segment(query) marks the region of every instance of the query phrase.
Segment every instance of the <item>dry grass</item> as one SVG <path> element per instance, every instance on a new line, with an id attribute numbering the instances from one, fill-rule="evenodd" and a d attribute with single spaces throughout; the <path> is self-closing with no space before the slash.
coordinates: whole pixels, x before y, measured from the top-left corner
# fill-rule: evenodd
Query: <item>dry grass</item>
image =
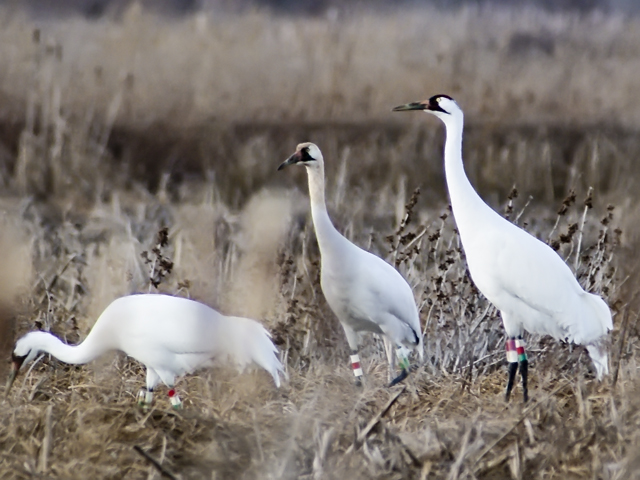
<path id="1" fill-rule="evenodd" d="M 173 24 L 131 9 L 119 24 L 73 20 L 43 25 L 35 42 L 30 19 L 5 14 L 0 35 L 1 88 L 7 98 L 2 135 L 3 222 L 0 248 L 5 257 L 0 274 L 7 330 L 47 329 L 74 343 L 84 338 L 100 311 L 116 296 L 149 289 L 149 266 L 141 259 L 162 226 L 170 227 L 166 252 L 176 265 L 159 290 L 199 299 L 227 313 L 252 315 L 269 326 L 286 362 L 290 381 L 278 391 L 263 371 L 241 375 L 221 367 L 182 379 L 178 386 L 187 408 L 175 413 L 161 394 L 150 413 L 135 408 L 135 396 L 144 379 L 140 365 L 118 353 L 86 366 L 69 366 L 44 357 L 18 379 L 0 414 L 0 477 L 5 478 L 160 478 L 160 473 L 135 447 L 147 453 L 175 478 L 378 478 L 516 479 L 527 478 L 637 478 L 640 416 L 638 290 L 634 263 L 638 233 L 634 156 L 640 151 L 634 132 L 616 126 L 636 126 L 636 18 L 558 16 L 498 11 L 356 16 L 337 20 L 277 18 L 258 13 L 242 17 L 195 17 Z M 387 122 L 389 107 L 439 91 L 457 93 L 471 120 L 464 153 L 471 180 L 494 207 L 558 249 L 585 287 L 604 296 L 616 315 L 610 344 L 612 375 L 603 383 L 595 382 L 585 350 L 530 335 L 530 404 L 504 403 L 504 332 L 497 313 L 470 283 L 443 185 L 441 134 L 434 124 Z M 319 257 L 308 213 L 303 169 L 279 176 L 274 170 L 300 140 L 318 142 L 327 159 L 329 211 L 348 238 L 398 265 L 414 289 L 425 331 L 426 359 L 402 386 L 389 391 L 380 341 L 367 337 L 361 353 L 367 381 L 362 389 L 354 387 L 345 338 L 319 288 Z M 594 186 L 593 208 L 584 209 L 589 186 Z M 472 122 L 482 115 L 501 124 Z M 515 119 L 535 126 L 502 124 Z M 515 182 L 521 196 L 508 193 Z M 602 130 L 585 124 L 614 125 Z"/>
<path id="2" fill-rule="evenodd" d="M 176 259 L 175 270 L 160 289 L 184 295 L 211 291 L 231 303 L 246 295 L 245 308 L 262 313 L 285 357 L 290 381 L 277 391 L 264 371 L 239 376 L 222 368 L 185 378 L 178 384 L 187 409 L 176 414 L 162 395 L 148 414 L 135 408 L 135 397 L 143 378 L 141 366 L 119 355 L 80 368 L 41 359 L 5 403 L 0 432 L 0 470 L 6 478 L 28 478 L 40 472 L 54 478 L 160 478 L 153 468 L 133 447 L 141 448 L 179 478 L 495 478 L 532 476 L 566 478 L 595 471 L 603 478 L 627 478 L 633 467 L 638 413 L 636 372 L 639 346 L 634 316 L 630 321 L 616 387 L 594 381 L 585 351 L 542 338 L 530 337 L 532 403 L 526 408 L 516 401 L 504 404 L 503 331 L 497 314 L 469 283 L 450 215 L 413 206 L 412 219 L 400 234 L 393 234 L 397 215 L 383 205 L 403 203 L 389 195 L 367 212 L 368 201 L 346 187 L 332 183 L 328 197 L 351 209 L 338 216 L 348 236 L 400 265 L 415 290 L 426 335 L 427 361 L 410 377 L 404 393 L 378 423 L 360 433 L 398 389 L 388 391 L 381 345 L 371 337 L 361 352 L 368 378 L 362 390 L 353 385 L 343 333 L 322 298 L 318 283 L 318 255 L 310 225 L 294 212 L 300 196 L 265 191 L 257 193 L 242 211 L 234 212 L 212 198 L 209 186 L 190 194 L 199 201 L 167 204 L 156 196 L 129 197 L 126 210 L 114 203 L 98 205 L 84 217 L 50 226 L 36 203 L 22 219 L 39 239 L 32 255 L 42 278 L 28 297 L 32 310 L 21 317 L 20 332 L 39 324 L 76 343 L 85 335 L 94 319 L 86 314 L 124 291 L 146 290 L 147 267 L 138 253 L 152 245 L 158 226 L 171 225 L 168 254 Z M 616 234 L 590 210 L 583 231 L 580 279 L 628 314 L 621 274 L 615 272 Z M 559 242 L 560 251 L 573 264 L 579 232 L 565 237 L 570 224 L 580 221 L 584 206 L 580 200 L 568 206 L 552 233 L 554 218 L 543 212 L 535 213 L 516 197 L 511 215 L 521 214 L 519 222 L 540 221 L 539 234 Z M 273 239 L 271 245 L 281 245 L 280 254 L 268 247 L 247 249 L 256 238 Z M 270 277 L 262 286 L 276 294 L 253 293 L 252 282 Z M 273 212 L 290 212 L 299 219 L 283 230 L 288 217 Z M 618 362 L 619 337 L 614 335 L 613 366 Z M 52 410 L 49 430 L 46 421 L 48 408 Z M 248 288 L 240 291 L 238 282 L 246 281 Z M 369 235 L 375 223 L 378 236 Z M 207 220 L 194 225 L 193 217 Z"/>

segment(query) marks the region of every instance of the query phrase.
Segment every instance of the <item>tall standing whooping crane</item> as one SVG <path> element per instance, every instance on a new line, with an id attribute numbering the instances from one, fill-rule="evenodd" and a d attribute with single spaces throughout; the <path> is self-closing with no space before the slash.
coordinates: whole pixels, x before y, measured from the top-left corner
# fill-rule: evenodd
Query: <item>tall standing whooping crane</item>
<path id="1" fill-rule="evenodd" d="M 147 408 L 152 402 L 154 389 L 161 380 L 169 389 L 168 395 L 174 408 L 180 408 L 182 403 L 174 388 L 176 378 L 219 361 L 231 361 L 240 371 L 252 364 L 258 365 L 271 374 L 276 385 L 280 386 L 279 374 L 284 370 L 267 330 L 257 321 L 240 317 L 228 317 L 201 303 L 189 299 L 159 294 L 139 294 L 118 298 L 104 310 L 83 342 L 76 346 L 67 345 L 50 333 L 39 331 L 30 332 L 17 340 L 12 356 L 12 367 L 5 391 L 7 395 L 20 368 L 35 359 L 40 352 L 49 353 L 61 361 L 72 364 L 85 364 L 109 351 L 120 350 L 142 363 L 147 368 L 146 387 L 138 393 L 138 403 Z"/>
<path id="2" fill-rule="evenodd" d="M 279 166 L 278 170 L 294 164 L 304 165 L 307 170 L 312 218 L 321 255 L 321 287 L 327 301 L 343 327 L 351 352 L 351 361 L 356 383 L 360 386 L 363 373 L 358 352 L 359 342 L 359 332 L 368 331 L 382 335 L 389 364 L 390 387 L 405 379 L 409 372 L 408 352 L 413 348 L 417 348 L 420 358 L 423 359 L 423 346 L 418 312 L 411 287 L 396 269 L 380 258 L 356 246 L 337 231 L 329 217 L 325 202 L 324 165 L 321 150 L 314 143 L 302 143 L 297 146 L 295 153 Z M 394 344 L 402 373 L 393 379 L 395 367 Z"/>
<path id="3" fill-rule="evenodd" d="M 487 205 L 474 190 L 465 173 L 462 158 L 463 111 L 450 96 L 436 95 L 425 101 L 398 106 L 393 111 L 425 111 L 441 119 L 445 125 L 446 137 L 444 152 L 445 173 L 453 212 L 472 278 L 477 287 L 490 302 L 499 309 L 508 338 L 506 344 L 509 371 L 506 399 L 510 397 L 519 363 L 523 386 L 524 401 L 528 400 L 527 379 L 528 363 L 522 337 L 524 331 L 547 335 L 586 346 L 594 365 L 598 380 L 608 373 L 608 356 L 598 343 L 613 327 L 610 309 L 599 296 L 584 291 L 567 265 L 556 252 L 547 245 L 505 219 Z"/>

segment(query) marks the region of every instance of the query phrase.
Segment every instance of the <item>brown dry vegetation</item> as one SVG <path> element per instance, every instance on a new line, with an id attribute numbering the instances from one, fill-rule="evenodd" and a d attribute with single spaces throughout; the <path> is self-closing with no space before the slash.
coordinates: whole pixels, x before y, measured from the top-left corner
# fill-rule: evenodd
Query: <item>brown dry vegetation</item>
<path id="1" fill-rule="evenodd" d="M 0 331 L 6 359 L 13 336 L 35 328 L 50 330 L 74 344 L 84 338 L 101 310 L 116 296 L 150 289 L 142 251 L 152 248 L 158 228 L 169 226 L 170 243 L 165 252 L 176 265 L 159 290 L 198 299 L 227 313 L 257 317 L 269 326 L 286 362 L 289 381 L 278 391 L 264 372 L 236 373 L 221 367 L 182 379 L 178 384 L 186 409 L 175 413 L 160 394 L 150 413 L 135 408 L 135 397 L 144 380 L 142 366 L 118 353 L 85 366 L 69 366 L 44 356 L 19 378 L 0 415 L 0 477 L 5 478 L 160 478 L 160 473 L 134 449 L 138 446 L 177 478 L 450 478 L 579 478 L 612 479 L 637 478 L 640 467 L 640 397 L 636 249 L 638 123 L 636 68 L 640 61 L 637 18 L 553 15 L 530 11 L 404 12 L 384 17 L 366 13 L 336 20 L 274 17 L 262 13 L 189 17 L 179 22 L 157 19 L 132 6 L 119 22 L 72 19 L 36 25 L 18 11 L 0 15 L 1 168 L 2 194 Z M 389 107 L 439 92 L 453 93 L 468 113 L 465 152 L 468 174 L 488 202 L 536 235 L 556 245 L 588 290 L 602 294 L 613 308 L 615 329 L 609 343 L 612 375 L 601 384 L 594 380 L 585 350 L 544 338 L 528 337 L 532 402 L 504 404 L 504 334 L 498 314 L 471 285 L 444 192 L 440 126 L 425 118 L 395 120 Z M 275 168 L 303 139 L 317 142 L 327 159 L 329 209 L 339 229 L 354 242 L 397 264 L 414 289 L 425 331 L 425 361 L 401 388 L 385 388 L 386 368 L 379 340 L 367 337 L 361 353 L 367 378 L 364 388 L 354 387 L 343 333 L 323 299 L 318 282 L 319 256 L 308 214 L 303 169 L 276 174 Z M 423 189 L 403 230 L 406 206 L 416 186 Z M 594 186 L 593 209 L 584 205 L 589 187 Z M 521 196 L 508 195 L 515 183 Z"/>

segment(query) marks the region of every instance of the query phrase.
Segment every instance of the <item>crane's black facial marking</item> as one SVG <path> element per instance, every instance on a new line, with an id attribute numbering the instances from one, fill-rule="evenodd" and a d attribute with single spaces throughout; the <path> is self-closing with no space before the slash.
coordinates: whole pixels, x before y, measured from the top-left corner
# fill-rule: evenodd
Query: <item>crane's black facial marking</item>
<path id="1" fill-rule="evenodd" d="M 278 167 L 278 171 L 288 166 L 300 163 L 307 163 L 311 162 L 316 161 L 309 153 L 309 147 L 304 147 L 292 155 L 284 162 Z"/>
<path id="2" fill-rule="evenodd" d="M 440 106 L 441 99 L 453 100 L 452 98 L 446 95 L 435 95 L 426 101 L 420 102 L 414 102 L 396 107 L 391 111 L 411 111 L 415 110 L 426 111 L 434 111 L 441 112 L 447 114 L 451 114 Z"/>
<path id="3" fill-rule="evenodd" d="M 441 112 L 447 114 L 451 114 L 448 112 L 441 107 L 440 104 L 441 99 L 453 100 L 452 98 L 446 95 L 435 95 L 430 98 L 427 107 L 424 109 L 428 110 Z"/>
<path id="4" fill-rule="evenodd" d="M 12 354 L 12 368 L 17 371 L 20 369 L 23 363 L 27 357 L 29 355 L 19 356 L 18 356 L 13 353 Z"/>
<path id="5" fill-rule="evenodd" d="M 316 161 L 309 153 L 309 147 L 304 147 L 306 148 L 301 149 L 299 153 L 300 155 L 300 162 L 305 162 Z"/>

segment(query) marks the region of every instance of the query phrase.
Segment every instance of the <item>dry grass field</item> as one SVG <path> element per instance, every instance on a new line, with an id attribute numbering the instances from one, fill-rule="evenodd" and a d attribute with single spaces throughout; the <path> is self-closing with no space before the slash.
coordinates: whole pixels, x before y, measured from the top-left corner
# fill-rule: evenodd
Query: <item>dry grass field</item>
<path id="1" fill-rule="evenodd" d="M 0 477 L 4 479 L 185 479 L 525 479 L 640 479 L 640 352 L 637 255 L 640 103 L 640 18 L 488 9 L 428 10 L 305 17 L 272 16 L 266 12 L 203 14 L 172 20 L 152 16 L 134 4 L 120 18 L 92 22 L 79 18 L 35 22 L 17 8 L 0 10 L 0 240 L 0 320 L 1 374 L 5 376 L 15 336 L 34 329 L 50 330 L 72 344 L 82 340 L 103 308 L 118 295 L 158 290 L 203 301 L 225 313 L 257 318 L 268 327 L 281 352 L 290 379 L 278 390 L 264 371 L 238 373 L 223 366 L 183 378 L 177 386 L 186 408 L 173 412 L 161 388 L 151 411 L 136 408 L 136 395 L 145 378 L 139 363 L 115 353 L 85 366 L 70 366 L 44 355 L 22 373 L 0 410 Z M 423 115 L 394 117 L 391 107 L 437 93 L 451 93 L 466 111 L 465 161 L 472 182 L 492 206 L 560 251 L 587 290 L 603 295 L 614 313 L 614 330 L 609 340 L 611 375 L 601 383 L 595 381 L 585 349 L 528 335 L 531 402 L 522 405 L 519 387 L 509 405 L 503 401 L 506 376 L 503 329 L 497 312 L 471 285 L 443 183 L 441 124 Z M 397 265 L 413 288 L 425 334 L 425 360 L 401 387 L 386 388 L 386 365 L 380 340 L 367 335 L 361 353 L 367 382 L 360 388 L 354 386 L 344 334 L 324 300 L 319 284 L 319 255 L 310 218 L 304 169 L 275 170 L 301 140 L 319 144 L 327 162 L 328 208 L 336 225 L 349 239 Z M 173 272 L 155 289 L 148 280 L 153 273 L 140 254 L 153 249 L 159 229 L 168 226 L 170 243 L 162 252 L 174 261 Z"/>

